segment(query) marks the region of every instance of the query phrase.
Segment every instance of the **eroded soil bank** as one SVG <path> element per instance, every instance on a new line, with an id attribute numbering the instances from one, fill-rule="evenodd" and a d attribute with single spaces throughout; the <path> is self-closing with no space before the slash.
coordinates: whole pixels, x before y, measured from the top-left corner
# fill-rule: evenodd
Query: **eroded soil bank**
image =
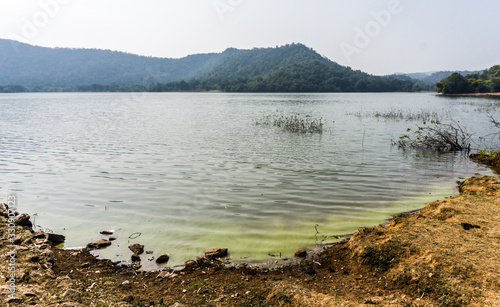
<path id="1" fill-rule="evenodd" d="M 1 217 L 0 228 L 1 243 L 0 272 L 0 306 L 312 306 L 500 306 L 500 180 L 493 177 L 476 177 L 468 179 L 460 185 L 460 195 L 430 203 L 415 214 L 397 216 L 389 224 L 359 230 L 348 241 L 326 248 L 319 254 L 304 258 L 298 263 L 271 269 L 254 269 L 247 266 L 227 268 L 219 262 L 200 259 L 181 271 L 146 272 L 126 267 L 118 267 L 109 261 L 97 260 L 87 250 L 79 251 L 62 250 L 52 247 L 46 237 L 19 226 L 9 226 L 7 217 Z M 10 276 L 15 265 L 15 294 L 12 298 Z M 15 229 L 15 243 L 9 242 L 10 229 Z"/>

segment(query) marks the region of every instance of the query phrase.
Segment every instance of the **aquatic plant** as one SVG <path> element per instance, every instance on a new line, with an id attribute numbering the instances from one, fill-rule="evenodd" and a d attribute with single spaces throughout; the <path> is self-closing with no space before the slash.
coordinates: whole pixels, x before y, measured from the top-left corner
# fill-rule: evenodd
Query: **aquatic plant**
<path id="1" fill-rule="evenodd" d="M 399 121 L 405 120 L 406 121 L 435 121 L 439 120 L 439 114 L 435 111 L 422 110 L 418 111 L 408 111 L 406 112 L 400 109 L 393 108 L 387 111 L 376 111 L 368 113 L 362 113 L 361 111 L 348 113 L 345 115 L 350 115 L 355 116 L 359 118 L 368 117 L 373 117 L 379 119 Z"/>
<path id="2" fill-rule="evenodd" d="M 313 118 L 309 115 L 304 116 L 299 113 L 293 115 L 289 116 L 277 116 L 267 115 L 260 119 L 255 121 L 255 125 L 272 126 L 280 128 L 283 130 L 294 133 L 303 133 L 301 134 L 310 133 L 323 133 L 323 125 L 322 118 L 317 119 Z"/>
<path id="3" fill-rule="evenodd" d="M 468 133 L 466 128 L 458 122 L 455 122 L 451 124 L 444 124 L 439 121 L 431 121 L 430 124 L 423 122 L 424 126 L 418 126 L 414 131 L 410 128 L 407 129 L 408 134 L 400 136 L 398 141 L 392 141 L 393 145 L 396 145 L 401 148 L 405 148 L 428 149 L 442 151 L 453 151 L 470 150 L 470 147 L 472 135 Z"/>

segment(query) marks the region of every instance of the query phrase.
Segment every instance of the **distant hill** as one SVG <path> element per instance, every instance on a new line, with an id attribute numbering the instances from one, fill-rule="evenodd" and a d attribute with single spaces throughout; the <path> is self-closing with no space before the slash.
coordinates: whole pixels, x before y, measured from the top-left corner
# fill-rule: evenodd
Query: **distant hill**
<path id="1" fill-rule="evenodd" d="M 92 49 L 46 48 L 0 39 L 0 86 L 0 91 L 52 91 L 56 90 L 79 91 L 195 91 L 218 90 L 232 92 L 353 92 L 410 91 L 422 88 L 410 78 L 398 76 L 375 76 L 340 65 L 320 55 L 312 49 L 300 44 L 291 44 L 274 48 L 256 48 L 249 50 L 241 50 L 230 48 L 221 53 L 197 54 L 178 59 L 148 57 L 113 51 Z"/>
<path id="2" fill-rule="evenodd" d="M 436 72 L 430 75 L 422 80 L 425 84 L 432 85 L 434 86 L 436 83 L 445 78 L 453 74 L 454 73 L 458 73 L 463 75 L 467 75 L 473 73 L 478 73 L 482 71 L 439 71 L 441 72 Z"/>
<path id="3" fill-rule="evenodd" d="M 445 78 L 453 74 L 454 73 L 458 73 L 462 75 L 465 75 L 473 73 L 479 73 L 482 71 L 439 71 L 435 72 L 431 72 L 409 73 L 397 73 L 397 75 L 402 75 L 407 76 L 413 79 L 421 81 L 422 85 L 428 86 L 434 89 L 436 83 Z"/>
<path id="4" fill-rule="evenodd" d="M 404 75 L 409 77 L 413 79 L 420 80 L 422 80 L 426 78 L 436 72 L 420 72 L 416 73 L 406 73 L 408 74 L 400 73 L 395 73 L 399 75 Z"/>
<path id="5" fill-rule="evenodd" d="M 16 84 L 28 87 L 71 87 L 94 84 L 116 84 L 120 85 L 131 84 L 148 85 L 152 83 L 162 82 L 161 83 L 193 78 L 210 71 L 220 64 L 228 57 L 239 51 L 230 49 L 223 53 L 201 54 L 193 55 L 180 59 L 154 58 L 107 50 L 56 48 L 49 48 L 34 46 L 10 40 L 0 39 L 0 85 Z"/>

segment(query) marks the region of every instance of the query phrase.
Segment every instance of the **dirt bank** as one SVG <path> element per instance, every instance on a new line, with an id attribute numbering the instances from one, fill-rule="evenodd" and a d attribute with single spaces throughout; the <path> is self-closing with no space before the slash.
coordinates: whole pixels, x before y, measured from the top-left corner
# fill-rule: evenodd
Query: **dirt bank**
<path id="1" fill-rule="evenodd" d="M 500 98 L 500 93 L 496 92 L 492 93 L 476 93 L 458 94 L 448 94 L 442 96 L 462 97 L 485 97 L 496 98 Z"/>
<path id="2" fill-rule="evenodd" d="M 500 180 L 492 177 L 479 177 L 466 180 L 460 187 L 460 195 L 430 203 L 417 213 L 395 217 L 388 225 L 362 229 L 356 232 L 349 241 L 327 248 L 318 255 L 305 258 L 295 265 L 287 265 L 272 269 L 255 269 L 248 267 L 226 268 L 219 262 L 202 259 L 181 271 L 145 272 L 115 265 L 109 261 L 98 261 L 87 251 L 71 251 L 54 248 L 43 234 L 35 234 L 27 228 L 9 226 L 7 218 L 2 216 L 0 224 L 1 246 L 0 267 L 0 306 L 308 306 L 500 306 L 500 184 Z M 11 267 L 15 267 L 15 295 L 11 299 L 10 278 Z M 9 242 L 10 229 L 15 229 L 14 243 Z"/>

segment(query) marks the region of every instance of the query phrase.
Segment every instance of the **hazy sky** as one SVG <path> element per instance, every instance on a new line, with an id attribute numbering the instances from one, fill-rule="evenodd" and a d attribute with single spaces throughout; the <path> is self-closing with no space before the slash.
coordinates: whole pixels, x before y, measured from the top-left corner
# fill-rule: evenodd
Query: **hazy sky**
<path id="1" fill-rule="evenodd" d="M 335 62 L 374 74 L 388 74 L 396 72 L 413 72 L 443 70 L 473 70 L 487 68 L 495 64 L 500 64 L 500 22 L 498 16 L 500 12 L 500 1 L 494 0 L 305 0 L 146 0 L 139 1 L 122 0 L 0 0 L 0 38 L 9 38 L 40 46 L 110 49 L 151 56 L 177 58 L 196 53 L 220 52 L 229 47 L 245 49 L 256 47 L 271 47 L 299 41 Z"/>

